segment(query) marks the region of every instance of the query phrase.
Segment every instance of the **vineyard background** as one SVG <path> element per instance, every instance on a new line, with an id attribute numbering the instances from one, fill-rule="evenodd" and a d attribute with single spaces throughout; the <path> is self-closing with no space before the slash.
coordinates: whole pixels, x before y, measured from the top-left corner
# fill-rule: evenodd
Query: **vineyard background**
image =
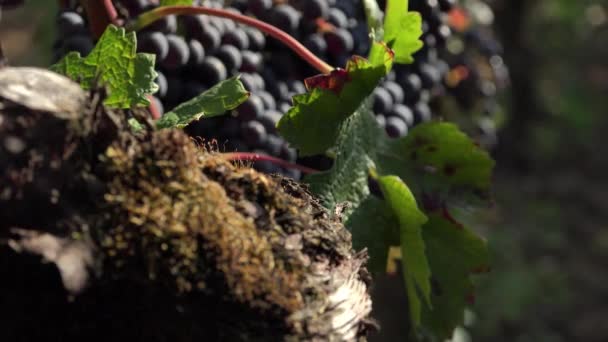
<path id="1" fill-rule="evenodd" d="M 489 241 L 494 255 L 493 272 L 479 283 L 480 290 L 468 333 L 474 341 L 608 341 L 608 274 L 605 270 L 608 262 L 608 180 L 605 147 L 608 118 L 605 114 L 608 102 L 608 1 L 572 0 L 496 0 L 490 2 L 495 11 L 497 31 L 504 47 L 506 61 L 511 71 L 511 87 L 502 100 L 507 109 L 507 120 L 500 133 L 500 143 L 493 153 L 498 162 L 494 191 L 496 206 L 482 215 L 469 218 Z M 0 35 L 6 54 L 13 64 L 49 66 L 54 34 L 55 1 L 32 0 L 25 8 L 5 13 L 0 24 Z"/>

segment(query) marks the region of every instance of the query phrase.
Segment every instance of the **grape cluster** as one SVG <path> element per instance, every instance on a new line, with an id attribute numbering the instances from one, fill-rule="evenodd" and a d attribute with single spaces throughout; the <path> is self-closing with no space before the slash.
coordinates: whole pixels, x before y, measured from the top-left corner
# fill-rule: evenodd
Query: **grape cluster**
<path id="1" fill-rule="evenodd" d="M 298 159 L 297 153 L 276 133 L 276 123 L 291 106 L 291 96 L 306 92 L 302 79 L 319 73 L 276 40 L 267 37 L 255 28 L 247 27 L 222 18 L 200 15 L 196 16 L 165 17 L 138 33 L 138 51 L 156 54 L 159 90 L 155 97 L 155 107 L 161 112 L 195 96 L 224 79 L 239 74 L 244 85 L 252 93 L 251 97 L 231 114 L 194 123 L 187 128 L 189 134 L 217 141 L 221 150 L 259 153 L 323 170 L 331 166 L 331 159 L 321 156 Z M 455 63 L 448 50 L 452 35 L 450 19 L 456 0 L 410 0 L 410 9 L 421 13 L 423 20 L 423 48 L 415 54 L 415 63 L 411 65 L 397 65 L 373 93 L 373 108 L 377 121 L 390 138 L 404 137 L 415 124 L 431 120 L 438 96 L 446 93 L 458 96 L 459 89 L 448 82 Z M 223 7 L 235 12 L 255 17 L 276 26 L 294 37 L 320 58 L 335 66 L 344 67 L 351 55 L 368 55 L 370 44 L 365 14 L 361 0 L 227 0 L 207 0 L 194 3 L 210 7 Z M 62 11 L 58 18 L 61 38 L 56 45 L 57 57 L 74 50 L 87 54 L 93 44 L 80 8 L 76 6 Z M 159 0 L 118 0 L 114 2 L 121 17 L 127 20 L 159 5 Z M 269 162 L 257 161 L 253 166 L 262 171 L 283 173 L 299 179 L 298 171 L 281 168 Z"/>
<path id="2" fill-rule="evenodd" d="M 74 51 L 78 52 L 83 56 L 87 55 L 93 48 L 94 44 L 85 15 L 80 7 L 75 7 L 72 9 L 67 9 L 60 12 L 56 19 L 56 24 L 58 33 L 58 37 L 53 46 L 53 56 L 54 62 L 59 60 L 63 56 L 69 52 Z"/>
<path id="3" fill-rule="evenodd" d="M 458 121 L 466 128 L 468 125 L 469 131 L 481 144 L 489 148 L 495 145 L 497 141 L 497 127 L 502 111 L 498 98 L 500 91 L 507 87 L 509 82 L 509 73 L 502 57 L 502 47 L 493 35 L 491 27 L 493 20 L 493 10 L 484 2 L 479 0 L 467 1 L 465 6 L 455 8 L 450 17 L 450 25 L 455 33 L 443 53 L 443 59 L 449 64 L 449 70 L 444 79 L 444 86 L 449 96 L 443 98 L 443 104 L 444 112 L 457 113 L 468 113 L 465 118 L 449 117 L 451 120 Z M 446 104 L 446 100 L 454 100 L 455 105 Z"/>

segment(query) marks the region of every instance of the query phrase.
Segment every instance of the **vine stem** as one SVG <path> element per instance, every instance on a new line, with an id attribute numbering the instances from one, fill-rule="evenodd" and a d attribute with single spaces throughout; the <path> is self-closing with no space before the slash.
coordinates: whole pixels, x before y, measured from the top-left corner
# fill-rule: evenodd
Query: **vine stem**
<path id="1" fill-rule="evenodd" d="M 155 21 L 165 16 L 172 15 L 191 15 L 200 14 L 226 18 L 242 24 L 254 27 L 280 41 L 286 45 L 307 62 L 321 73 L 326 74 L 330 73 L 334 68 L 315 55 L 303 45 L 287 33 L 274 26 L 254 18 L 222 9 L 194 6 L 163 6 L 144 13 L 139 16 L 136 21 L 127 26 L 128 29 L 137 31 L 149 25 Z"/>
<path id="2" fill-rule="evenodd" d="M 101 36 L 109 24 L 114 24 L 120 27 L 120 23 L 118 19 L 118 14 L 113 4 L 112 0 L 80 0 L 81 5 L 84 7 L 93 36 L 97 39 Z"/>
<path id="3" fill-rule="evenodd" d="M 234 161 L 238 160 L 243 161 L 267 161 L 282 167 L 292 169 L 298 170 L 306 174 L 317 173 L 321 171 L 297 164 L 286 161 L 275 157 L 253 153 L 245 152 L 233 152 L 231 153 L 223 153 L 222 155 L 229 160 Z"/>

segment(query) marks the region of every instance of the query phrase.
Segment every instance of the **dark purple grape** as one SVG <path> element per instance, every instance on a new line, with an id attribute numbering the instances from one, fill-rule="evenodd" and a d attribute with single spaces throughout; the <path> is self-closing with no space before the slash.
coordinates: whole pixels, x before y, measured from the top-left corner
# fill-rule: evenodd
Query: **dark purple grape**
<path id="1" fill-rule="evenodd" d="M 214 27 L 210 25 L 205 25 L 201 30 L 201 31 L 193 35 L 193 37 L 201 42 L 205 48 L 207 52 L 212 52 L 216 50 L 221 44 L 221 35 L 219 31 Z"/>
<path id="2" fill-rule="evenodd" d="M 396 83 L 391 81 L 388 81 L 381 85 L 390 93 L 390 94 L 393 100 L 393 103 L 397 104 L 398 103 L 402 103 L 404 99 L 404 92 L 400 85 Z"/>
<path id="3" fill-rule="evenodd" d="M 168 15 L 170 16 L 165 16 L 156 21 L 144 29 L 146 31 L 158 31 L 162 32 L 166 34 L 175 34 L 177 31 L 177 19 L 175 15 Z"/>
<path id="4" fill-rule="evenodd" d="M 75 12 L 71 11 L 67 11 L 60 14 L 57 19 L 57 24 L 58 30 L 60 35 L 65 37 L 76 34 L 82 33 L 86 33 L 87 29 L 86 27 L 84 18 L 79 14 Z"/>
<path id="5" fill-rule="evenodd" d="M 401 118 L 408 126 L 412 126 L 414 123 L 414 115 L 411 109 L 408 107 L 402 104 L 396 104 L 387 114 L 387 116 L 392 116 Z"/>
<path id="6" fill-rule="evenodd" d="M 432 65 L 428 64 L 422 64 L 419 68 L 419 73 L 423 88 L 426 89 L 431 89 L 437 85 L 441 80 L 441 75 L 438 69 Z"/>
<path id="7" fill-rule="evenodd" d="M 262 123 L 268 132 L 274 133 L 276 130 L 276 126 L 280 119 L 281 119 L 282 115 L 281 113 L 275 110 L 267 110 L 262 113 L 262 114 L 258 119 L 258 121 Z"/>
<path id="8" fill-rule="evenodd" d="M 161 98 L 163 98 L 166 96 L 168 89 L 168 82 L 165 76 L 162 72 L 158 71 L 157 72 L 156 84 L 158 85 L 159 89 L 156 95 Z"/>
<path id="9" fill-rule="evenodd" d="M 225 66 L 222 61 L 217 58 L 212 56 L 208 56 L 197 68 L 199 74 L 201 78 L 205 83 L 209 85 L 213 85 L 222 81 L 226 79 L 228 74 L 227 70 Z"/>
<path id="10" fill-rule="evenodd" d="M 276 6 L 271 10 L 269 20 L 271 24 L 292 35 L 297 29 L 300 22 L 301 16 L 299 12 L 291 6 L 287 4 L 281 4 Z"/>
<path id="11" fill-rule="evenodd" d="M 420 92 L 422 88 L 422 82 L 419 76 L 415 74 L 409 74 L 404 77 L 400 79 L 399 83 L 402 87 L 404 91 L 404 102 L 408 104 L 414 104 L 419 100 L 420 96 Z"/>
<path id="12" fill-rule="evenodd" d="M 189 46 L 181 36 L 171 34 L 167 36 L 167 41 L 169 46 L 169 50 L 167 56 L 161 62 L 162 66 L 168 69 L 175 69 L 183 66 L 187 64 L 190 57 L 190 53 Z"/>
<path id="13" fill-rule="evenodd" d="M 251 121 L 261 116 L 264 111 L 264 106 L 263 102 L 261 98 L 255 94 L 252 94 L 248 99 L 237 108 L 238 118 L 243 121 Z"/>
<path id="14" fill-rule="evenodd" d="M 240 75 L 240 80 L 243 85 L 244 85 L 245 89 L 251 92 L 257 90 L 256 86 L 256 82 L 253 77 L 252 74 L 244 73 Z"/>
<path id="15" fill-rule="evenodd" d="M 86 56 L 90 53 L 94 46 L 92 39 L 90 37 L 82 35 L 71 36 L 66 38 L 63 44 L 63 50 L 66 55 L 69 52 L 74 51 L 79 52 L 82 56 Z"/>
<path id="16" fill-rule="evenodd" d="M 241 133 L 242 131 L 242 136 L 244 141 L 250 146 L 254 146 L 259 147 L 263 146 L 267 139 L 267 134 L 266 130 L 262 124 L 256 120 L 246 121 L 248 122 L 243 123 Z"/>
<path id="17" fill-rule="evenodd" d="M 266 39 L 263 33 L 260 31 L 254 28 L 249 27 L 245 27 L 244 30 L 249 40 L 249 49 L 253 50 L 254 51 L 259 51 L 263 50 L 266 44 Z"/>
<path id="18" fill-rule="evenodd" d="M 222 45 L 232 45 L 241 50 L 245 50 L 249 48 L 249 38 L 244 30 L 238 28 L 236 29 L 225 32 L 222 38 Z"/>
<path id="19" fill-rule="evenodd" d="M 263 62 L 263 58 L 261 54 L 253 51 L 246 50 L 242 52 L 242 60 L 241 71 L 246 72 L 258 72 L 261 68 Z"/>
<path id="20" fill-rule="evenodd" d="M 390 93 L 386 89 L 381 87 L 377 87 L 372 94 L 373 98 L 373 109 L 375 113 L 386 113 L 391 109 L 393 105 L 393 101 Z"/>
<path id="21" fill-rule="evenodd" d="M 327 44 L 325 40 L 321 34 L 316 33 L 311 35 L 310 35 L 304 40 L 303 45 L 309 49 L 313 54 L 318 55 L 324 55 L 327 49 Z"/>
<path id="22" fill-rule="evenodd" d="M 273 5 L 273 1 L 271 0 L 250 0 L 249 3 L 249 11 L 258 17 L 262 17 L 271 9 Z"/>
<path id="23" fill-rule="evenodd" d="M 298 7 L 302 12 L 303 18 L 309 21 L 313 20 L 317 18 L 326 18 L 328 14 L 329 10 L 329 6 L 328 5 L 327 0 L 300 0 L 296 2 Z"/>
<path id="24" fill-rule="evenodd" d="M 192 39 L 188 41 L 189 52 L 190 55 L 188 63 L 189 65 L 194 66 L 198 65 L 202 63 L 205 57 L 205 50 L 202 44 L 198 40 Z"/>
<path id="25" fill-rule="evenodd" d="M 336 56 L 347 54 L 353 49 L 354 45 L 354 41 L 352 36 L 350 32 L 341 28 L 339 28 L 332 32 L 327 32 L 323 35 L 327 44 L 327 50 L 331 55 Z"/>
<path id="26" fill-rule="evenodd" d="M 233 71 L 241 69 L 242 61 L 242 57 L 241 53 L 237 47 L 230 45 L 222 45 L 218 50 L 215 55 L 215 56 L 221 60 L 229 71 Z"/>
<path id="27" fill-rule="evenodd" d="M 269 92 L 265 91 L 260 91 L 256 93 L 260 98 L 261 98 L 263 103 L 266 110 L 272 110 L 276 109 L 276 102 L 274 98 Z"/>
<path id="28" fill-rule="evenodd" d="M 277 136 L 272 134 L 268 134 L 264 148 L 271 156 L 279 156 L 281 152 L 282 147 L 284 144 L 284 140 L 281 138 Z"/>
<path id="29" fill-rule="evenodd" d="M 338 8 L 332 8 L 329 10 L 328 21 L 336 27 L 341 28 L 346 28 L 348 24 L 348 18 L 342 10 Z"/>
<path id="30" fill-rule="evenodd" d="M 415 105 L 413 109 L 414 119 L 414 123 L 416 124 L 430 121 L 432 117 L 432 114 L 430 108 L 427 103 L 423 102 L 419 102 L 419 103 Z"/>
<path id="31" fill-rule="evenodd" d="M 286 142 L 281 148 L 281 152 L 279 156 L 280 158 L 290 162 L 295 162 L 297 158 L 297 151 L 289 146 Z"/>
<path id="32" fill-rule="evenodd" d="M 288 83 L 290 89 L 292 93 L 298 94 L 302 94 L 306 93 L 306 88 L 304 84 L 304 83 L 299 80 L 293 80 Z"/>
<path id="33" fill-rule="evenodd" d="M 274 99 L 284 100 L 288 100 L 290 99 L 289 92 L 290 94 L 289 88 L 286 82 L 281 81 L 277 81 L 273 83 L 270 83 L 268 87 L 268 91 L 276 98 Z"/>
<path id="34" fill-rule="evenodd" d="M 166 35 L 160 32 L 147 32 L 139 35 L 137 42 L 138 47 L 138 51 L 143 52 L 155 54 L 158 62 L 162 61 L 167 57 L 169 50 L 169 44 Z"/>
<path id="35" fill-rule="evenodd" d="M 393 138 L 397 138 L 402 137 L 406 135 L 408 130 L 405 122 L 400 117 L 391 116 L 386 119 L 385 131 L 389 137 Z"/>

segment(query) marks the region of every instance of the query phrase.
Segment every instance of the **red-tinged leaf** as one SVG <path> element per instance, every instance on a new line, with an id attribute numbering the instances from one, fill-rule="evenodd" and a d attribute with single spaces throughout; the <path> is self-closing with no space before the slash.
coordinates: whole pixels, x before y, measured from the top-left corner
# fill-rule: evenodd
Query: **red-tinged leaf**
<path id="1" fill-rule="evenodd" d="M 339 95 L 343 88 L 345 84 L 351 80 L 347 70 L 339 68 L 337 68 L 328 75 L 319 75 L 311 77 L 305 79 L 305 85 L 307 90 L 310 91 L 315 88 L 330 90 Z"/>
<path id="2" fill-rule="evenodd" d="M 293 146 L 299 149 L 300 154 L 304 156 L 323 153 L 330 147 L 334 146 L 343 122 L 353 114 L 371 94 L 381 79 L 386 76 L 392 65 L 392 52 L 376 42 L 374 51 L 383 51 L 381 58 L 375 57 L 371 60 L 356 56 L 349 60 L 344 71 L 338 69 L 328 75 L 317 76 L 306 82 L 310 91 L 305 94 L 297 95 L 293 98 L 294 105 L 278 123 L 278 129 L 282 136 Z"/>

